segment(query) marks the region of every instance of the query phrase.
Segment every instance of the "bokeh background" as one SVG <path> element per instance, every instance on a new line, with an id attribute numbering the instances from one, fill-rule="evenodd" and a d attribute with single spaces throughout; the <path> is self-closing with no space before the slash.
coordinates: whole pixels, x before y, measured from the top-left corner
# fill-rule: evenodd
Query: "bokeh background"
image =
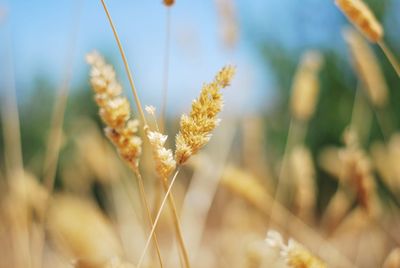
<path id="1" fill-rule="evenodd" d="M 269 132 L 269 151 L 281 154 L 289 122 L 288 100 L 293 76 L 301 54 L 308 49 L 316 49 L 322 51 L 325 61 L 321 76 L 321 93 L 316 115 L 311 122 L 307 143 L 313 151 L 326 144 L 341 144 L 341 134 L 349 121 L 357 83 L 341 31 L 348 23 L 332 1 L 305 0 L 300 2 L 287 0 L 277 1 L 245 1 L 235 0 L 233 14 L 236 31 L 233 44 L 228 44 L 224 38 L 224 24 L 217 1 L 178 1 L 171 12 L 171 34 L 168 106 L 167 111 L 171 121 L 188 109 L 189 103 L 195 98 L 202 84 L 210 79 L 221 66 L 228 63 L 236 65 L 239 72 L 231 88 L 227 93 L 225 112 L 240 119 L 259 114 L 267 123 L 266 136 Z M 64 80 L 68 68 L 72 64 L 71 87 L 67 110 L 66 129 L 70 120 L 77 116 L 89 116 L 98 121 L 88 81 L 88 68 L 83 57 L 90 51 L 97 50 L 113 62 L 129 98 L 131 96 L 121 60 L 110 29 L 101 6 L 97 1 L 30 1 L 14 0 L 0 2 L 1 12 L 1 74 L 2 101 L 10 84 L 16 88 L 21 121 L 24 162 L 36 169 L 35 162 L 40 163 L 40 153 L 44 147 L 57 91 Z M 166 28 L 166 9 L 157 1 L 111 1 L 109 5 L 127 54 L 139 92 L 144 104 L 161 107 Z M 400 38 L 397 34 L 400 24 L 398 13 L 400 2 L 393 0 L 371 0 L 367 1 L 385 28 L 385 39 L 395 53 L 399 51 Z M 389 108 L 393 114 L 400 114 L 400 106 L 395 104 L 399 96 L 399 81 L 381 51 L 375 48 L 391 91 L 391 104 Z M 370 135 L 371 140 L 382 135 L 375 124 Z M 10 75 L 10 67 L 14 73 Z"/>
<path id="2" fill-rule="evenodd" d="M 358 81 L 341 30 L 350 24 L 332 1 L 310 0 L 239 0 L 229 1 L 232 8 L 227 22 L 221 7 L 223 0 L 183 1 L 177 0 L 170 12 L 170 38 L 167 119 L 169 136 L 175 135 L 180 115 L 187 111 L 204 83 L 211 80 L 214 74 L 226 63 L 237 66 L 237 74 L 231 86 L 227 91 L 222 119 L 233 123 L 236 129 L 233 148 L 226 161 L 249 168 L 253 157 L 259 158 L 254 172 L 262 179 L 278 173 L 285 147 L 291 117 L 289 105 L 293 77 L 302 54 L 309 49 L 319 50 L 325 60 L 319 77 L 321 86 L 316 112 L 309 123 L 305 144 L 311 151 L 317 174 L 317 214 L 322 213 L 338 186 L 337 180 L 318 165 L 318 155 L 324 147 L 343 145 L 343 132 L 350 123 Z M 71 70 L 62 146 L 56 177 L 56 189 L 61 190 L 66 186 L 62 179 L 68 169 L 76 167 L 75 151 L 76 133 L 84 133 L 86 124 L 83 118 L 93 120 L 99 130 L 102 126 L 89 82 L 89 68 L 85 61 L 85 55 L 94 50 L 99 51 L 114 65 L 126 95 L 133 100 L 121 58 L 106 17 L 99 1 L 83 0 L 34 1 L 18 0 L 0 0 L 0 104 L 3 108 L 10 90 L 15 88 L 19 111 L 24 168 L 40 177 L 42 172 L 54 104 L 67 73 Z M 161 1 L 116 0 L 107 2 L 126 52 L 142 102 L 160 109 L 162 101 L 167 12 Z M 385 29 L 385 40 L 396 56 L 400 54 L 400 27 L 400 0 L 365 0 L 374 12 Z M 390 124 L 389 134 L 393 134 L 400 126 L 400 80 L 379 47 L 371 46 L 379 59 L 389 90 L 389 102 L 385 111 Z M 252 120 L 260 121 L 255 138 L 264 141 L 258 145 L 264 157 L 242 153 Z M 375 141 L 385 139 L 373 110 L 367 106 L 367 113 L 372 116 L 370 133 L 360 141 L 367 152 Z M 5 120 L 14 120 L 3 116 L 0 121 L 0 174 L 4 177 L 5 163 L 3 129 Z M 90 186 L 100 204 L 104 204 L 104 186 L 95 184 Z M 378 192 L 384 196 L 391 194 L 383 183 L 377 173 Z M 397 197 L 389 196 L 393 201 L 398 203 Z"/>

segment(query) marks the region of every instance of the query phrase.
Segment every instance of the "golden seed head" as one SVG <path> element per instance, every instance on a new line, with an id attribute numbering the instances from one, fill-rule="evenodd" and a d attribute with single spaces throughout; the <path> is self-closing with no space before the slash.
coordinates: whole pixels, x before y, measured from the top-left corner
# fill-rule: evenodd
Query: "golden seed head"
<path id="1" fill-rule="evenodd" d="M 113 143 L 117 148 L 119 153 L 123 159 L 129 163 L 133 168 L 137 168 L 140 155 L 142 151 L 141 145 L 142 147 L 142 140 L 140 137 L 136 136 L 136 132 L 133 132 L 133 129 L 125 128 L 120 131 L 109 127 L 105 129 L 106 135 Z"/>
<path id="2" fill-rule="evenodd" d="M 180 130 L 176 137 L 176 147 L 175 158 L 178 164 L 182 164 L 186 162 L 190 156 L 196 153 L 210 140 L 211 132 L 218 125 L 220 120 L 216 118 L 217 114 L 222 110 L 223 103 L 220 89 L 229 86 L 235 72 L 235 68 L 231 66 L 226 66 L 219 71 L 213 82 L 203 85 L 203 87 L 198 98 L 192 102 L 192 108 L 189 116 L 185 115 L 182 116 L 180 122 Z"/>
<path id="3" fill-rule="evenodd" d="M 59 250 L 66 255 L 76 260 L 82 265 L 86 267 L 101 267 L 111 259 L 122 255 L 122 249 L 117 236 L 110 222 L 96 206 L 87 201 L 71 196 L 57 196 L 52 202 L 51 206 L 48 212 L 47 225 L 50 236 Z"/>
<path id="4" fill-rule="evenodd" d="M 366 153 L 360 148 L 357 136 L 355 134 L 351 129 L 347 129 L 344 136 L 346 147 L 339 151 L 339 157 L 342 162 L 342 173 L 340 176 L 344 182 L 349 184 L 354 189 L 359 205 L 371 214 L 376 214 L 379 208 L 376 197 L 375 184 L 371 162 Z"/>
<path id="5" fill-rule="evenodd" d="M 383 268 L 395 268 L 400 267 L 400 248 L 394 248 L 387 257 L 383 265 Z"/>
<path id="6" fill-rule="evenodd" d="M 381 25 L 376 18 L 368 6 L 361 0 L 336 0 L 335 3 L 342 11 L 346 16 L 359 30 L 361 32 L 372 42 L 377 42 L 381 40 L 384 34 L 384 31 Z"/>
<path id="7" fill-rule="evenodd" d="M 138 120 L 130 120 L 131 114 L 131 110 L 129 102 L 126 97 L 121 96 L 122 91 L 122 87 L 116 79 L 116 75 L 112 66 L 107 64 L 103 58 L 96 52 L 92 52 L 86 57 L 88 63 L 92 66 L 90 79 L 95 95 L 95 100 L 99 107 L 99 113 L 101 118 L 106 125 L 105 132 L 108 138 L 113 142 L 122 158 L 129 163 L 131 167 L 135 169 L 138 167 L 139 159 L 141 152 L 141 147 L 142 141 L 136 134 L 138 130 Z"/>
<path id="8" fill-rule="evenodd" d="M 105 124 L 112 128 L 119 129 L 124 127 L 126 122 L 130 116 L 130 106 L 129 101 L 125 98 L 121 97 L 117 97 L 106 102 L 104 106 L 100 108 L 100 115 L 102 119 Z"/>
<path id="9" fill-rule="evenodd" d="M 227 166 L 224 171 L 221 178 L 221 183 L 222 185 L 254 206 L 261 208 L 269 207 L 271 199 L 267 191 L 265 186 L 255 177 L 251 174 L 245 171 L 233 166 Z"/>
<path id="10" fill-rule="evenodd" d="M 288 244 L 286 245 L 280 233 L 274 230 L 270 230 L 267 234 L 266 241 L 267 245 L 273 250 L 278 250 L 281 256 L 285 261 L 288 266 L 292 268 L 323 268 L 327 267 L 325 263 L 310 252 L 302 245 L 293 239 L 289 239 Z"/>
<path id="11" fill-rule="evenodd" d="M 349 48 L 353 61 L 354 66 L 360 78 L 364 83 L 364 88 L 372 104 L 377 107 L 381 107 L 385 105 L 387 101 L 388 94 L 388 90 L 386 82 L 382 71 L 379 65 L 378 60 L 373 51 L 366 42 L 362 36 L 355 31 L 351 29 L 345 29 L 343 33 L 345 39 L 348 44 Z"/>
<path id="12" fill-rule="evenodd" d="M 172 6 L 175 2 L 175 0 L 163 0 L 164 5 L 166 5 L 168 7 Z"/>
<path id="13" fill-rule="evenodd" d="M 176 168 L 176 162 L 173 157 L 173 154 L 171 150 L 164 147 L 167 139 L 167 136 L 160 133 L 156 131 L 148 131 L 147 135 L 151 144 L 154 158 L 156 163 L 156 170 L 159 176 L 164 179 L 168 178 Z"/>
<path id="14" fill-rule="evenodd" d="M 298 268 L 323 268 L 327 267 L 325 263 L 324 263 L 318 258 L 317 258 L 302 246 L 296 246 L 287 252 L 287 263 L 289 267 Z M 290 242 L 289 240 L 289 244 L 290 246 Z"/>
<path id="15" fill-rule="evenodd" d="M 153 116 L 155 115 L 156 109 L 154 106 L 150 105 L 148 106 L 147 104 L 145 107 L 146 112 L 150 115 L 154 115 Z"/>
<path id="16" fill-rule="evenodd" d="M 295 189 L 294 205 L 296 209 L 296 212 L 300 218 L 306 219 L 310 219 L 314 210 L 316 202 L 316 194 L 315 175 L 316 173 L 312 156 L 310 150 L 303 145 L 296 145 L 292 150 L 290 154 L 290 165 L 291 169 L 290 172 L 296 191 Z"/>
<path id="17" fill-rule="evenodd" d="M 215 78 L 215 82 L 221 86 L 223 88 L 224 88 L 230 85 L 230 83 L 234 76 L 236 71 L 235 67 L 228 65 L 224 67 L 223 67 L 216 76 Z"/>
<path id="18" fill-rule="evenodd" d="M 302 57 L 296 72 L 292 85 L 291 108 L 293 116 L 299 120 L 306 121 L 310 119 L 313 114 L 315 110 L 319 93 L 319 86 L 318 74 L 320 69 L 322 65 L 322 56 L 318 52 L 314 51 L 307 51 Z"/>
<path id="19" fill-rule="evenodd" d="M 236 10 L 235 1 L 229 0 L 218 0 L 216 1 L 219 20 L 220 32 L 221 37 L 224 44 L 228 48 L 233 48 L 237 43 L 239 36 L 239 25 L 237 17 Z"/>

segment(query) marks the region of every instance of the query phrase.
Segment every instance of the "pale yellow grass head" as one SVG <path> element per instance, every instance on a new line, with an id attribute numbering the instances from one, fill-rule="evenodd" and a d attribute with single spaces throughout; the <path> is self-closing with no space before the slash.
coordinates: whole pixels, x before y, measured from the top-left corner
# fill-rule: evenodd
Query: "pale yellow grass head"
<path id="1" fill-rule="evenodd" d="M 99 107 L 99 114 L 103 121 L 107 126 L 105 130 L 107 137 L 113 142 L 122 158 L 134 169 L 138 169 L 139 159 L 141 152 L 141 147 L 142 143 L 141 138 L 136 135 L 139 123 L 136 119 L 131 119 L 131 110 L 129 102 L 126 97 L 121 95 L 122 89 L 121 85 L 116 79 L 116 75 L 113 67 L 105 62 L 104 58 L 96 52 L 93 52 L 87 55 L 87 62 L 92 66 L 91 70 L 90 79 L 95 96 L 96 101 Z"/>
<path id="2" fill-rule="evenodd" d="M 365 36 L 372 42 L 377 42 L 381 40 L 384 34 L 384 31 L 381 25 L 376 18 L 369 7 L 361 0 L 336 0 L 335 3 L 342 11 L 346 16 L 359 30 Z"/>
<path id="3" fill-rule="evenodd" d="M 71 196 L 64 195 L 55 197 L 48 212 L 47 219 L 47 225 L 49 233 L 53 241 L 60 251 L 70 258 L 87 267 L 100 267 L 115 258 L 119 258 L 122 254 L 122 249 L 117 236 L 110 222 L 96 206 L 88 201 Z"/>
<path id="4" fill-rule="evenodd" d="M 400 267 L 400 248 L 394 248 L 387 257 L 383 265 L 383 268 L 396 268 Z"/>
<path id="5" fill-rule="evenodd" d="M 380 108 L 386 104 L 388 97 L 388 88 L 377 58 L 369 45 L 361 35 L 351 28 L 346 28 L 343 32 L 344 37 L 349 47 L 353 62 L 354 67 L 359 77 L 363 83 L 364 87 L 372 105 Z"/>
<path id="6" fill-rule="evenodd" d="M 219 123 L 219 120 L 216 115 L 222 110 L 223 102 L 220 90 L 230 85 L 230 83 L 235 73 L 235 68 L 231 66 L 226 66 L 220 70 L 211 83 L 203 85 L 199 98 L 193 101 L 191 111 L 189 115 L 182 115 L 180 122 L 180 130 L 176 137 L 176 146 L 175 159 L 178 164 L 184 164 L 192 155 L 197 153 L 201 148 L 207 144 L 211 137 L 211 133 Z"/>
<path id="7" fill-rule="evenodd" d="M 303 55 L 298 66 L 292 85 L 291 94 L 292 94 L 290 102 L 291 108 L 292 113 L 295 118 L 302 121 L 308 121 L 315 111 L 318 98 L 320 85 L 318 77 L 319 71 L 322 65 L 322 57 L 320 53 L 316 51 L 306 51 Z"/>
<path id="8" fill-rule="evenodd" d="M 292 239 L 290 239 L 286 245 L 280 233 L 274 230 L 269 230 L 265 241 L 271 250 L 275 250 L 279 252 L 282 259 L 284 259 L 288 267 L 293 268 L 326 268 L 327 266 L 322 260 L 315 256 L 307 249 L 303 245 Z"/>

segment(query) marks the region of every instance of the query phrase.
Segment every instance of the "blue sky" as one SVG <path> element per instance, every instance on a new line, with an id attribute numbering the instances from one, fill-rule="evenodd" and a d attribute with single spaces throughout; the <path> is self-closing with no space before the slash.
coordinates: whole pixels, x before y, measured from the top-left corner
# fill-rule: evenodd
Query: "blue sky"
<path id="1" fill-rule="evenodd" d="M 239 71 L 232 88 L 227 93 L 227 97 L 233 110 L 242 107 L 250 111 L 267 105 L 273 100 L 274 90 L 274 82 L 271 74 L 262 62 L 254 43 L 249 36 L 265 40 L 277 40 L 290 49 L 304 49 L 308 47 L 334 47 L 340 51 L 344 48 L 340 36 L 340 28 L 346 22 L 331 1 L 311 0 L 298 1 L 292 0 L 236 0 L 237 16 L 241 29 L 239 43 L 235 49 L 227 50 L 222 44 L 219 32 L 219 20 L 214 0 L 177 0 L 171 11 L 172 24 L 170 66 L 170 102 L 171 110 L 178 112 L 187 108 L 188 104 L 197 94 L 202 84 L 210 80 L 218 69 L 227 63 L 235 64 Z M 88 72 L 84 59 L 86 53 L 95 49 L 113 59 L 120 78 L 124 85 L 128 85 L 114 39 L 99 0 L 43 0 L 37 1 L 15 0 L 0 0 L 0 6 L 7 9 L 7 23 L 2 25 L 2 37 L 7 30 L 11 31 L 14 58 L 19 96 L 29 92 L 32 82 L 39 74 L 45 74 L 55 84 L 60 82 L 65 71 L 67 51 L 71 43 L 71 29 L 75 27 L 78 11 L 82 2 L 78 36 L 74 56 L 73 84 L 77 85 L 86 79 Z M 130 0 L 108 0 L 107 2 L 125 48 L 143 103 L 159 105 L 161 97 L 166 11 L 160 0 Z"/>

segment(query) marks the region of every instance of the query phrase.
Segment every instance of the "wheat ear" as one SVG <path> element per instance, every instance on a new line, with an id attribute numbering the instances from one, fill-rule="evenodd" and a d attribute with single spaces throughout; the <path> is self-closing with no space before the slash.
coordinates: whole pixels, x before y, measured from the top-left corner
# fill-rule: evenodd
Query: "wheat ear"
<path id="1" fill-rule="evenodd" d="M 383 39 L 384 33 L 384 29 L 371 10 L 362 0 L 336 0 L 335 3 L 341 10 L 349 20 L 370 42 L 375 43 L 380 47 L 396 72 L 399 77 L 400 75 L 400 65 L 392 52 L 386 44 Z"/>
<path id="2" fill-rule="evenodd" d="M 122 87 L 116 79 L 116 75 L 112 66 L 107 64 L 103 58 L 98 53 L 94 52 L 87 56 L 87 61 L 92 66 L 90 79 L 95 95 L 96 102 L 100 109 L 99 113 L 102 120 L 108 126 L 105 130 L 107 136 L 117 148 L 120 155 L 129 165 L 136 175 L 139 187 L 139 192 L 150 226 L 152 226 L 152 220 L 148 203 L 143 184 L 143 180 L 139 170 L 139 158 L 141 154 L 141 148 L 142 140 L 137 136 L 139 121 L 130 119 L 130 107 L 129 102 L 125 97 L 121 96 Z M 156 235 L 154 237 L 154 242 L 161 268 L 163 266 L 161 256 Z"/>
<path id="3" fill-rule="evenodd" d="M 235 73 L 235 68 L 231 66 L 226 66 L 219 71 L 212 82 L 203 86 L 199 98 L 193 101 L 191 111 L 189 115 L 182 115 L 180 123 L 180 130 L 176 137 L 176 143 L 175 160 L 177 167 L 173 178 L 168 187 L 166 178 L 162 180 L 165 191 L 165 195 L 157 214 L 153 229 L 155 229 L 160 215 L 167 200 L 168 199 L 176 219 L 177 213 L 174 204 L 174 199 L 170 197 L 170 192 L 180 169 L 179 167 L 187 161 L 190 157 L 207 144 L 211 137 L 211 133 L 220 121 L 217 118 L 218 113 L 222 110 L 222 96 L 219 90 L 230 85 L 230 83 Z M 137 268 L 141 266 L 153 232 L 151 232 L 138 264 Z M 165 177 L 171 173 L 160 174 Z M 188 256 L 182 256 L 188 259 Z"/>
<path id="4" fill-rule="evenodd" d="M 207 144 L 211 137 L 211 133 L 219 123 L 220 121 L 217 117 L 218 113 L 222 110 L 223 102 L 220 90 L 229 86 L 232 79 L 235 73 L 235 68 L 228 65 L 220 70 L 212 82 L 203 86 L 199 98 L 193 101 L 191 111 L 189 115 L 182 115 L 180 122 L 180 130 L 176 137 L 176 144 L 175 159 L 178 164 L 184 164 L 190 157 L 198 152 L 201 148 Z"/>
<path id="5" fill-rule="evenodd" d="M 306 134 L 306 126 L 311 117 L 314 113 L 317 102 L 317 97 L 319 93 L 319 88 L 318 73 L 322 64 L 322 57 L 318 52 L 312 51 L 306 51 L 303 55 L 297 68 L 297 70 L 293 80 L 292 90 L 291 105 L 292 118 L 290 119 L 290 123 L 283 156 L 276 185 L 275 192 L 274 201 L 271 206 L 270 219 L 272 218 L 277 205 L 284 194 L 284 190 L 288 189 L 288 182 L 284 176 L 288 166 L 289 160 L 289 156 L 294 145 L 298 142 L 302 143 Z"/>
<path id="6" fill-rule="evenodd" d="M 101 0 L 103 7 L 108 19 L 114 35 L 116 41 L 122 58 L 124 63 L 125 68 L 134 97 L 136 105 L 139 111 L 139 113 L 144 125 L 144 129 L 147 136 L 148 130 L 148 126 L 144 113 L 138 94 L 136 89 L 134 83 L 126 56 L 116 30 L 115 26 L 113 22 L 110 14 L 104 0 Z M 186 251 L 185 246 L 182 239 L 179 238 L 179 233 L 177 233 L 178 239 L 179 244 L 182 251 L 184 252 Z M 180 229 L 179 224 L 179 219 L 175 213 L 174 215 L 175 219 L 174 220 L 174 225 L 176 230 Z"/>

